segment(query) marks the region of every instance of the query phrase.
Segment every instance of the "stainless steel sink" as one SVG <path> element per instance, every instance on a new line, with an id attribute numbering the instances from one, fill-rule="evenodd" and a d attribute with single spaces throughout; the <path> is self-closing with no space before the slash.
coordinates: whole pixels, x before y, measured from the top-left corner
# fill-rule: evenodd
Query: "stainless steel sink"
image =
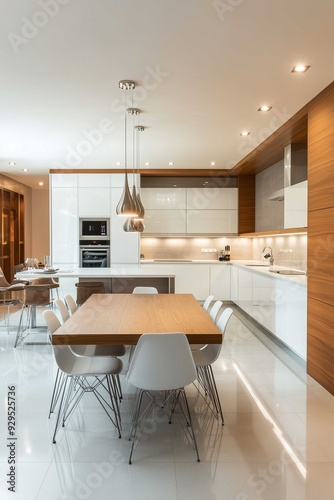
<path id="1" fill-rule="evenodd" d="M 304 275 L 307 274 L 303 271 L 286 269 L 277 270 L 273 269 L 269 269 L 269 272 L 272 272 L 277 274 L 286 275 Z"/>

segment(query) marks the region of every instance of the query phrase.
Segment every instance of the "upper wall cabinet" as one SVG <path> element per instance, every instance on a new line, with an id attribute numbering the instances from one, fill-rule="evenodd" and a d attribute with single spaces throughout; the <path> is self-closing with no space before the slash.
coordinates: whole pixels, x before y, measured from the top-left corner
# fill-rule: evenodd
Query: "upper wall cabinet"
<path id="1" fill-rule="evenodd" d="M 166 187 L 154 188 L 142 188 L 141 196 L 145 209 L 145 234 L 159 235 L 182 234 L 234 234 L 238 232 L 238 192 L 237 188 L 174 188 Z"/>
<path id="2" fill-rule="evenodd" d="M 284 228 L 292 228 L 307 227 L 307 208 L 308 186 L 308 182 L 304 181 L 297 184 L 285 188 L 284 193 Z"/>

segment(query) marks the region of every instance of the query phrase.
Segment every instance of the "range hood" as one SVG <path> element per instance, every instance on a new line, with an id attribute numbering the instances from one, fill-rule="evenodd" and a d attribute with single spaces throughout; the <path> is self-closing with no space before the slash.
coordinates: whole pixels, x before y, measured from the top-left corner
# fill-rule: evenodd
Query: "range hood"
<path id="1" fill-rule="evenodd" d="M 284 172 L 284 187 L 272 193 L 267 199 L 271 201 L 280 201 L 284 200 L 284 193 L 286 188 L 304 181 L 307 180 L 307 147 L 306 143 L 302 143 L 298 144 L 289 144 L 284 149 L 284 160 L 283 164 Z"/>

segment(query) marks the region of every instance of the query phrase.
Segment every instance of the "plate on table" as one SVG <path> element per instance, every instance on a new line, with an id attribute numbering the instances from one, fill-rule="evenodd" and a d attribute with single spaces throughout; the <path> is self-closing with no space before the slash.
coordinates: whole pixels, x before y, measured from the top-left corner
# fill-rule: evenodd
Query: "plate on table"
<path id="1" fill-rule="evenodd" d="M 57 272 L 59 270 L 57 269 L 45 269 L 44 271 L 43 269 L 43 274 L 53 274 Z"/>

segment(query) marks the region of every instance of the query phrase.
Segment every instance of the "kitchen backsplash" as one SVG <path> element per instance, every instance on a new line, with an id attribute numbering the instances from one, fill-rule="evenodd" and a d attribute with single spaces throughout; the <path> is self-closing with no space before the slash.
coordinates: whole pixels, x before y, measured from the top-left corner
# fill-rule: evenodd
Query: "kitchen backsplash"
<path id="1" fill-rule="evenodd" d="M 307 234 L 296 235 L 289 235 L 268 237 L 250 238 L 233 237 L 215 238 L 142 238 L 140 243 L 141 247 L 140 253 L 143 254 L 145 259 L 180 259 L 203 260 L 218 260 L 218 252 L 228 244 L 230 247 L 230 252 L 231 260 L 247 260 L 251 259 L 258 260 L 264 259 L 262 250 L 266 245 L 272 248 L 276 265 L 292 267 L 299 269 L 306 270 L 307 256 Z"/>

